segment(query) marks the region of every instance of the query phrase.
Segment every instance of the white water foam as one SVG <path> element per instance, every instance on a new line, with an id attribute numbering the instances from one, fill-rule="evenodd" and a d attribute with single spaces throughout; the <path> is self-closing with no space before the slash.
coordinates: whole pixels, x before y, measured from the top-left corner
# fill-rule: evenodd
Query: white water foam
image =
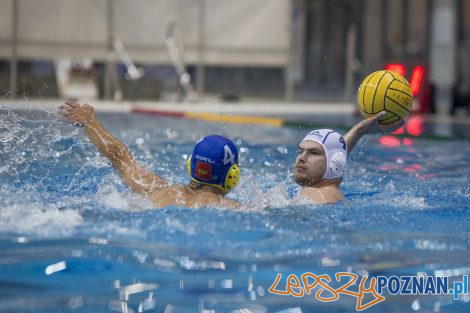
<path id="1" fill-rule="evenodd" d="M 15 204 L 11 206 L 3 207 L 0 214 L 0 228 L 5 232 L 18 233 L 24 235 L 31 235 L 43 237 L 51 237 L 68 236 L 72 234 L 76 228 L 83 223 L 82 217 L 77 211 L 70 209 L 60 210 L 56 207 L 46 208 L 39 204 L 31 204 L 19 205 Z"/>
<path id="2" fill-rule="evenodd" d="M 153 204 L 146 198 L 135 193 L 129 190 L 129 192 L 123 192 L 118 190 L 117 186 L 119 178 L 116 175 L 112 174 L 106 177 L 105 181 L 111 181 L 113 184 L 104 184 L 100 186 L 95 196 L 99 202 L 103 203 L 108 207 L 121 210 L 138 211 L 148 210 L 153 208 Z"/>

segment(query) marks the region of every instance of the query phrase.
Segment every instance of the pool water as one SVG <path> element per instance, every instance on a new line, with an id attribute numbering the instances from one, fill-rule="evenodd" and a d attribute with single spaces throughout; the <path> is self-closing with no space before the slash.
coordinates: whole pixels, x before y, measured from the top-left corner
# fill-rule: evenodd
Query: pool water
<path id="1" fill-rule="evenodd" d="M 349 157 L 348 169 L 342 185 L 346 200 L 334 205 L 295 204 L 291 201 L 297 189 L 292 177 L 292 168 L 299 141 L 308 130 L 294 127 L 281 128 L 251 125 L 225 125 L 194 120 L 182 120 L 137 114 L 98 113 L 99 118 L 108 130 L 127 145 L 138 160 L 150 169 L 176 184 L 188 182 L 185 161 L 195 142 L 204 135 L 219 134 L 232 138 L 239 149 L 242 175 L 239 186 L 228 196 L 250 206 L 250 210 L 237 212 L 227 209 L 205 208 L 196 210 L 180 207 L 153 209 L 149 201 L 133 193 L 123 184 L 118 175 L 85 137 L 82 130 L 58 120 L 53 110 L 22 110 L 5 105 L 0 113 L 0 312 L 343 312 L 356 311 L 356 298 L 343 294 L 335 302 L 320 302 L 312 294 L 300 298 L 273 294 L 268 291 L 279 272 L 284 276 L 277 289 L 285 289 L 287 275 L 309 272 L 333 276 L 339 272 L 351 272 L 363 276 L 446 275 L 452 282 L 470 274 L 470 140 L 434 140 L 412 137 L 393 139 L 375 136 L 364 138 Z M 385 295 L 386 300 L 369 308 L 365 312 L 469 312 L 470 296 L 462 294 L 457 301 L 450 295 Z"/>

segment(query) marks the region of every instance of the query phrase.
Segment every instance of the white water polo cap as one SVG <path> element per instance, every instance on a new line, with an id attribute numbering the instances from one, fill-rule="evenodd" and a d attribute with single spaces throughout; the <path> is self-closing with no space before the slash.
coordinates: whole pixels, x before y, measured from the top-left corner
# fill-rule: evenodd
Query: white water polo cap
<path id="1" fill-rule="evenodd" d="M 346 169 L 347 153 L 347 145 L 342 135 L 335 131 L 330 129 L 318 129 L 312 131 L 306 135 L 303 141 L 311 140 L 321 144 L 325 152 L 326 156 L 326 160 L 327 164 L 325 173 L 322 179 L 333 179 L 342 177 Z"/>

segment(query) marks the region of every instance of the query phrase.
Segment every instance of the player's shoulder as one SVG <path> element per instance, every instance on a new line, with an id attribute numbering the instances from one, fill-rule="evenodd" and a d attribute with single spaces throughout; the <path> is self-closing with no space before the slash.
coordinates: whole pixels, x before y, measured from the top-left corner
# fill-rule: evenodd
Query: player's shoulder
<path id="1" fill-rule="evenodd" d="M 313 202 L 316 204 L 324 204 L 335 203 L 344 199 L 342 192 L 337 188 L 333 188 L 326 186 L 324 187 L 315 188 L 309 187 L 303 188 L 299 193 L 297 198 L 303 198 Z"/>
<path id="2" fill-rule="evenodd" d="M 179 185 L 171 185 L 169 186 L 159 187 L 152 190 L 149 195 L 150 199 L 154 202 L 159 202 L 163 200 L 165 202 L 184 202 L 187 198 L 187 194 L 183 186 Z"/>
<path id="3" fill-rule="evenodd" d="M 221 200 L 221 204 L 225 207 L 235 209 L 241 209 L 242 207 L 241 203 L 238 202 L 234 200 L 225 198 L 222 198 Z"/>

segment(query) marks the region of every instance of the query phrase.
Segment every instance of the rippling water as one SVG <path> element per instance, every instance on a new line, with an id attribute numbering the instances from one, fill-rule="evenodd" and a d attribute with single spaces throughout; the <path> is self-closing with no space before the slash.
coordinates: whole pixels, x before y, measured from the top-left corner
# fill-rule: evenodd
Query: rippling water
<path id="1" fill-rule="evenodd" d="M 310 295 L 302 298 L 274 295 L 267 292 L 279 273 L 300 275 L 306 271 L 321 274 L 347 271 L 367 276 L 386 275 L 446 274 L 454 280 L 470 273 L 470 211 L 470 145 L 468 141 L 446 140 L 402 139 L 399 147 L 387 147 L 384 138 L 372 137 L 363 140 L 350 157 L 348 170 L 342 185 L 347 201 L 334 205 L 292 204 L 291 200 L 296 191 L 291 172 L 298 142 L 308 130 L 303 129 L 224 125 L 132 114 L 102 113 L 98 115 L 107 129 L 129 146 L 135 157 L 155 172 L 175 183 L 187 183 L 185 161 L 195 142 L 204 135 L 221 134 L 234 139 L 240 151 L 242 180 L 230 197 L 257 209 L 243 212 L 209 208 L 196 210 L 179 207 L 152 209 L 151 203 L 128 190 L 119 177 L 85 137 L 82 130 L 59 121 L 52 110 L 16 110 L 5 106 L 0 113 L 0 312 L 212 312 L 308 312 L 317 311 L 340 312 L 355 311 L 356 299 L 345 294 L 333 303 L 322 303 Z M 437 296 L 387 296 L 385 301 L 371 308 L 366 312 L 468 312 L 470 297 L 462 295 L 457 302 L 447 295 Z"/>

